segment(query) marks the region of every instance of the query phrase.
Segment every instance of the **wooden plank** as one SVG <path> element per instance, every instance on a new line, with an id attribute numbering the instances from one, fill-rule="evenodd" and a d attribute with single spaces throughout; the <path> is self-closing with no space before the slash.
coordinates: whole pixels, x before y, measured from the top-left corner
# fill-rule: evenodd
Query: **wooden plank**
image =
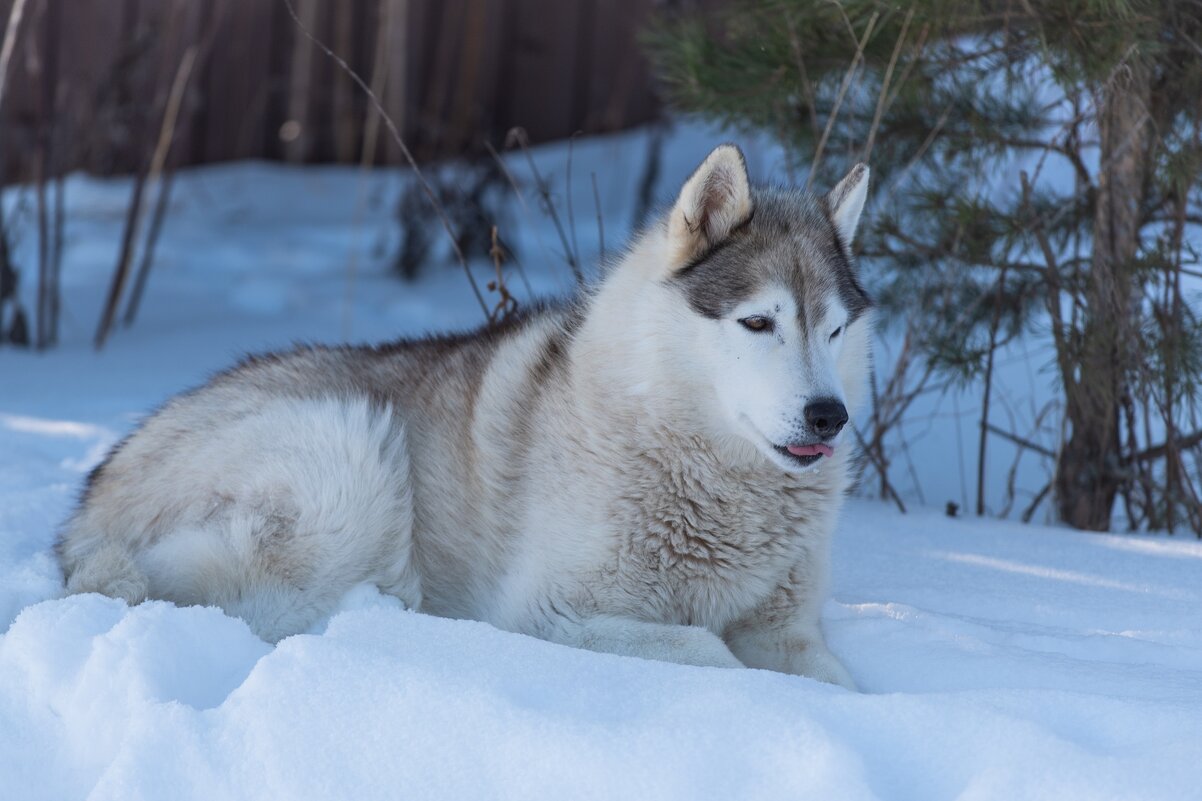
<path id="1" fill-rule="evenodd" d="M 33 0 L 27 0 L 9 63 L 3 105 L 0 109 L 0 162 L 0 179 L 4 182 L 30 181 L 34 174 L 34 160 L 33 155 L 37 131 L 39 100 L 39 92 L 35 76 L 31 75 L 30 66 L 37 62 L 29 57 L 30 47 L 35 55 L 38 49 L 37 43 L 42 36 L 39 4 Z M 11 0 L 4 0 L 0 5 L 0 39 L 3 38 L 13 4 Z"/>
<path id="2" fill-rule="evenodd" d="M 353 96 L 359 90 L 347 76 L 338 76 L 331 84 L 330 126 L 332 130 L 334 160 L 346 163 L 354 159 L 357 126 Z M 362 14 L 361 2 L 345 0 L 332 6 L 333 24 L 332 49 L 350 62 L 358 61 L 355 43 L 355 19 Z M 358 68 L 359 64 L 352 63 L 352 67 Z"/>
<path id="3" fill-rule="evenodd" d="M 581 10 L 577 3 L 557 0 L 512 0 L 513 33 L 506 47 L 511 51 L 510 82 L 498 90 L 508 94 L 509 101 L 506 106 L 509 119 L 503 121 L 506 126 L 520 126 L 526 129 L 533 143 L 565 136 L 572 132 L 572 94 L 576 79 L 574 50 L 576 46 L 577 19 Z"/>
<path id="4" fill-rule="evenodd" d="M 289 59 L 286 119 L 282 131 L 283 148 L 285 159 L 292 162 L 303 162 L 310 145 L 310 136 L 308 130 L 311 95 L 310 88 L 315 58 L 315 46 L 301 31 L 294 31 Z M 318 15 L 318 0 L 297 0 L 295 7 L 300 26 L 314 34 Z"/>
<path id="5" fill-rule="evenodd" d="M 399 131 L 408 141 L 413 133 L 414 119 L 413 108 L 410 104 L 414 94 L 410 87 L 414 82 L 413 75 L 421 42 L 420 27 L 426 4 L 409 0 L 379 0 L 380 14 L 383 18 L 379 23 L 388 27 L 383 37 L 386 49 L 385 84 L 381 104 L 392 119 Z M 379 129 L 377 163 L 402 164 L 403 158 L 399 148 L 381 121 Z"/>
<path id="6" fill-rule="evenodd" d="M 122 13 L 114 13 L 113 4 L 98 0 L 80 0 L 60 21 L 60 81 L 69 88 L 69 118 L 78 129 L 93 132 L 88 136 L 66 136 L 77 143 L 70 154 L 71 166 L 82 166 L 94 172 L 107 172 L 127 166 L 113 163 L 110 137 L 113 132 L 112 107 L 115 97 L 117 64 L 124 40 L 122 33 Z"/>
<path id="7" fill-rule="evenodd" d="M 190 103 L 179 120 L 177 154 L 181 164 L 243 158 L 358 161 L 369 104 L 365 95 L 332 61 L 301 36 L 280 0 L 72 0 L 58 27 L 61 61 L 60 100 L 69 129 L 61 139 L 64 164 L 101 173 L 133 171 L 144 156 L 136 140 L 158 113 L 165 75 L 172 75 L 184 48 L 206 30 L 214 47 L 193 76 Z M 535 142 L 567 136 L 576 131 L 610 131 L 649 119 L 658 109 L 647 64 L 634 38 L 657 0 L 292 0 L 313 31 L 370 83 L 379 35 L 385 43 L 385 80 L 380 99 L 419 158 L 437 158 L 474 148 L 485 136 L 498 142 L 510 127 L 523 126 Z M 37 77 L 27 74 L 39 55 L 26 50 L 42 16 L 40 0 L 30 0 L 31 10 L 16 55 L 3 112 L 4 142 L 0 170 L 27 178 L 38 107 Z M 401 163 L 401 154 L 385 131 L 377 139 L 375 162 Z M 279 129 L 292 116 L 301 126 L 299 138 L 285 149 Z M 14 1 L 0 0 L 1 19 Z"/>
<path id="8" fill-rule="evenodd" d="M 591 70 L 595 80 L 589 90 L 581 126 L 587 130 L 600 132 L 617 130 L 647 121 L 653 117 L 660 105 L 654 94 L 652 72 L 637 42 L 638 32 L 647 22 L 656 4 L 650 0 L 612 0 L 605 13 L 598 16 L 592 45 L 593 59 Z"/>

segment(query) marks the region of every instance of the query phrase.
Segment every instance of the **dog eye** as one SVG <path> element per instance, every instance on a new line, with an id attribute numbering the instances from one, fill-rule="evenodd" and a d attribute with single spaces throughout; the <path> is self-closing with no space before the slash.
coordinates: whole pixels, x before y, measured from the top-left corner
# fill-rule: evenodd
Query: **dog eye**
<path id="1" fill-rule="evenodd" d="M 832 342 L 841 334 L 842 330 L 842 326 L 838 327 L 830 336 L 828 341 Z"/>
<path id="2" fill-rule="evenodd" d="M 768 318 L 760 316 L 753 316 L 737 320 L 741 325 L 747 329 L 754 332 L 771 332 L 774 327 L 772 320 Z"/>

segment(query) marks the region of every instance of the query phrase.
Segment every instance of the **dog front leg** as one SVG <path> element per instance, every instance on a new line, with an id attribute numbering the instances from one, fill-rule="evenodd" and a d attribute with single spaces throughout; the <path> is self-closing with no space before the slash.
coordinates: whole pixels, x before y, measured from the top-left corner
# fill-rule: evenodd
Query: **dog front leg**
<path id="1" fill-rule="evenodd" d="M 655 623 L 614 616 L 595 616 L 576 620 L 559 619 L 548 634 L 547 639 L 562 644 L 594 651 L 688 665 L 737 668 L 744 666 L 719 636 L 702 627 Z"/>
<path id="2" fill-rule="evenodd" d="M 747 666 L 804 676 L 855 690 L 855 683 L 848 672 L 828 648 L 817 625 L 797 625 L 781 628 L 744 621 L 727 631 L 726 642 L 733 653 Z"/>
<path id="3" fill-rule="evenodd" d="M 827 647 L 819 622 L 819 606 L 822 593 L 816 592 L 802 569 L 790 572 L 788 579 L 772 592 L 764 602 L 724 631 L 723 638 L 734 654 L 747 666 L 804 676 L 853 689 L 857 689 L 849 673 Z"/>

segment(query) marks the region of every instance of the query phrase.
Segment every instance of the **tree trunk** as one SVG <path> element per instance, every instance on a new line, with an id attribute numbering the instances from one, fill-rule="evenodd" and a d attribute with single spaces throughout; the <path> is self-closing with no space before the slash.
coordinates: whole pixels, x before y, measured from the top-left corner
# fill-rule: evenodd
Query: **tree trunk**
<path id="1" fill-rule="evenodd" d="M 1086 306 L 1077 361 L 1080 373 L 1076 381 L 1066 375 L 1067 415 L 1071 430 L 1061 452 L 1056 478 L 1058 512 L 1062 521 L 1081 529 L 1104 531 L 1110 528 L 1114 503 L 1123 482 L 1119 421 L 1137 322 L 1135 265 L 1140 239 L 1140 206 L 1143 197 L 1151 131 L 1148 116 L 1150 92 L 1150 74 L 1137 55 L 1118 70 L 1102 89 L 1098 121 L 1100 137 L 1100 165 L 1094 216 L 1091 265 L 1086 291 Z"/>

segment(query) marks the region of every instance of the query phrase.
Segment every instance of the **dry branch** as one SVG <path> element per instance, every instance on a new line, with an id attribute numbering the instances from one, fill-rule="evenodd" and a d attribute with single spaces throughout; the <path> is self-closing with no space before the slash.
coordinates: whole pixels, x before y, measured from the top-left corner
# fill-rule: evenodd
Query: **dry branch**
<path id="1" fill-rule="evenodd" d="M 864 49 L 874 29 L 880 12 L 874 12 L 870 19 L 863 35 L 857 44 L 856 52 L 848 69 L 842 81 L 833 106 L 822 134 L 817 144 L 805 186 L 806 192 L 810 189 L 817 170 L 820 164 L 826 144 L 832 131 L 846 93 L 863 57 Z"/>
<path id="2" fill-rule="evenodd" d="M 597 184 L 596 173 L 592 171 L 591 176 L 592 187 L 596 214 L 599 240 L 599 264 L 603 264 L 605 260 L 605 247 L 604 226 Z"/>
<path id="3" fill-rule="evenodd" d="M 199 48 L 193 44 L 185 51 L 174 77 L 148 174 L 148 182 L 158 187 L 158 195 L 150 228 L 123 322 L 128 327 L 136 317 L 152 263 L 154 250 L 166 211 L 172 182 L 170 174 L 164 178 L 163 174 L 168 155 L 175 138 L 175 130 L 187 85 L 194 67 Z"/>
<path id="4" fill-rule="evenodd" d="M 895 68 L 911 22 L 915 11 L 913 6 L 908 12 L 904 21 L 893 51 L 883 77 L 874 114 L 869 130 L 863 158 L 863 162 L 869 162 L 882 116 L 885 108 L 887 95 Z"/>
<path id="5" fill-rule="evenodd" d="M 566 172 L 566 199 L 569 229 L 571 234 L 572 258 L 579 265 L 579 252 L 577 240 L 572 197 L 572 166 L 574 141 L 579 132 L 571 134 L 568 140 L 568 150 Z M 581 276 L 577 276 L 579 282 Z"/>
<path id="6" fill-rule="evenodd" d="M 1023 448 L 1029 449 L 1046 457 L 1054 459 L 1057 455 L 1052 450 L 1000 428 L 990 423 L 986 423 L 982 426 L 987 431 L 1003 438 Z"/>
<path id="7" fill-rule="evenodd" d="M 366 201 L 364 188 L 369 171 L 374 161 L 377 148 L 381 117 L 374 106 L 369 104 L 363 128 L 359 166 L 359 182 L 352 227 L 358 233 L 365 210 Z M 387 84 L 388 51 L 387 38 L 392 22 L 392 3 L 387 0 L 380 0 L 378 7 L 377 30 L 370 87 L 370 91 L 377 96 L 383 95 Z M 358 270 L 357 252 L 352 246 L 347 264 L 342 321 L 343 339 L 349 339 L 351 334 L 353 303 Z"/>
<path id="8" fill-rule="evenodd" d="M 523 128 L 513 128 L 507 137 L 507 144 L 517 144 L 524 154 L 535 181 L 535 185 L 547 212 L 554 225 L 564 250 L 564 256 L 578 284 L 583 284 L 584 279 L 583 274 L 551 198 L 549 186 L 538 170 L 529 148 L 527 134 Z"/>
<path id="9" fill-rule="evenodd" d="M 14 51 L 17 36 L 24 13 L 26 0 L 16 0 L 11 8 L 5 30 L 3 42 L 0 46 L 0 106 L 2 106 L 5 90 L 7 74 L 12 55 Z"/>
<path id="10" fill-rule="evenodd" d="M 998 347 L 997 335 L 1001 321 L 1001 311 L 1008 265 L 1003 263 L 996 287 L 995 306 L 990 325 L 988 350 L 986 356 L 979 437 L 977 476 L 976 515 L 985 516 L 985 490 L 987 435 L 990 428 L 988 421 L 992 394 L 995 355 Z"/>
<path id="11" fill-rule="evenodd" d="M 490 323 L 495 323 L 503 320 L 517 309 L 517 301 L 510 293 L 505 283 L 502 268 L 504 250 L 499 242 L 497 225 L 491 227 L 491 240 L 490 255 L 493 260 L 496 276 L 495 280 L 488 283 L 487 288 L 491 291 L 499 292 L 499 300 L 490 313 Z"/>
<path id="12" fill-rule="evenodd" d="M 1145 449 L 1130 457 L 1131 462 L 1141 462 L 1163 458 L 1170 449 L 1181 450 L 1187 450 L 1202 444 L 1202 429 L 1188 435 L 1176 438 L 1170 442 L 1162 443 Z"/>
<path id="13" fill-rule="evenodd" d="M 873 463 L 877 470 L 881 480 L 882 492 L 885 496 L 893 500 L 900 512 L 905 514 L 907 510 L 899 494 L 888 479 L 888 469 L 874 449 L 870 448 L 858 429 L 853 429 L 858 443 L 862 451 Z"/>

